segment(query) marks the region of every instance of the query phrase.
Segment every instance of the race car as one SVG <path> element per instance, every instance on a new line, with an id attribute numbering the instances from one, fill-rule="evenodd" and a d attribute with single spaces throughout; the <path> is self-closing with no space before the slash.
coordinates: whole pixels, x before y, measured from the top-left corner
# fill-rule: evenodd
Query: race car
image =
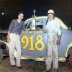
<path id="1" fill-rule="evenodd" d="M 22 55 L 21 59 L 32 59 L 38 61 L 45 61 L 46 57 L 47 45 L 48 44 L 47 39 L 47 35 L 48 35 L 46 31 L 45 33 L 46 22 L 47 24 L 47 16 L 39 16 L 35 17 L 33 19 L 33 17 L 28 19 L 24 21 L 24 26 L 25 24 L 26 29 L 24 32 L 23 29 L 20 36 L 22 48 Z M 56 19 L 54 20 L 59 21 L 59 23 L 61 26 L 62 35 L 61 36 L 61 42 L 59 48 L 58 47 L 59 53 L 59 61 L 64 62 L 71 56 L 72 52 L 72 30 L 70 30 L 62 20 L 57 17 L 54 18 Z M 4 43 L 8 46 L 8 43 L 4 41 L 1 42 Z M 16 50 L 14 53 L 15 57 L 16 55 Z M 35 23 L 36 24 L 32 25 L 33 21 Z M 36 26 L 32 28 L 31 29 L 32 26 Z"/>
<path id="2" fill-rule="evenodd" d="M 39 17 L 35 17 L 35 25 L 36 29 L 35 30 L 31 30 L 31 29 L 27 31 L 22 31 L 21 36 L 22 51 L 22 58 L 26 59 L 24 58 L 29 59 L 34 59 L 38 61 L 42 61 L 45 60 L 46 56 L 47 46 L 48 42 L 47 44 L 47 34 L 48 36 L 47 32 L 44 32 L 44 30 L 46 26 L 47 18 L 47 16 L 37 16 Z M 61 26 L 62 33 L 61 37 L 61 41 L 58 51 L 59 49 L 59 61 L 65 62 L 67 57 L 71 55 L 72 51 L 72 47 L 71 49 L 72 45 L 72 31 L 69 29 L 68 28 L 64 23 L 62 20 L 57 17 L 55 17 L 55 20 L 58 21 Z M 24 23 L 25 24 L 27 29 L 30 27 L 31 23 L 33 18 L 31 18 L 27 19 Z"/>

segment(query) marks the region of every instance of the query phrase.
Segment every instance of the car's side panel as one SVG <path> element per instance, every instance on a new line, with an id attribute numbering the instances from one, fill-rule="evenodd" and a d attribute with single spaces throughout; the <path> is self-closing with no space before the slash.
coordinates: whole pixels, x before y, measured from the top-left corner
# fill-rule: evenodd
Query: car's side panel
<path id="1" fill-rule="evenodd" d="M 48 43 L 47 42 L 47 33 L 42 33 L 35 31 L 30 31 L 26 32 L 26 31 L 23 33 L 21 33 L 21 40 L 22 38 L 24 36 L 30 37 L 28 38 L 28 42 L 29 40 L 28 45 L 25 49 L 22 47 L 22 53 L 24 55 L 36 57 L 36 58 L 41 57 L 41 58 L 46 56 L 46 48 Z M 59 59 L 62 60 L 64 59 L 65 61 L 65 57 L 67 56 L 67 53 L 69 48 L 68 47 L 69 45 L 72 41 L 72 34 L 71 30 L 68 30 L 67 26 L 59 19 L 58 18 L 55 20 L 59 21 L 62 28 L 62 32 L 61 43 L 59 47 Z M 32 49 L 35 49 L 31 51 L 30 49 L 29 51 L 30 44 L 31 46 L 30 42 L 30 38 L 33 34 L 34 41 L 33 42 L 33 46 L 36 42 L 36 37 L 38 36 L 42 36 L 42 42 L 44 43 L 44 47 L 45 46 L 43 51 L 38 51 L 35 47 Z M 36 25 L 40 25 L 38 24 L 43 25 L 43 31 L 45 29 L 46 25 L 47 17 L 46 16 L 42 17 L 44 16 L 40 17 L 36 17 Z M 28 24 L 32 21 L 29 19 L 25 21 L 26 25 L 28 22 Z M 24 45 L 24 41 L 22 44 L 22 40 L 21 42 L 22 46 Z M 32 19 L 32 18 L 31 17 L 31 19 Z M 38 29 L 38 31 L 39 31 L 39 30 Z M 37 33 L 36 34 L 36 32 L 37 32 Z"/>
<path id="2" fill-rule="evenodd" d="M 46 52 L 47 42 L 47 33 L 43 33 L 43 31 L 26 31 L 28 32 L 24 31 L 26 32 L 23 31 L 21 35 L 21 39 L 22 49 L 22 55 L 29 56 L 37 58 L 41 58 L 46 56 Z"/>
<path id="3" fill-rule="evenodd" d="M 72 34 L 71 30 L 62 29 L 62 32 L 61 43 L 59 47 L 59 56 L 63 56 L 61 57 L 65 56 L 66 58 L 66 52 L 68 51 L 70 43 L 72 42 Z"/>

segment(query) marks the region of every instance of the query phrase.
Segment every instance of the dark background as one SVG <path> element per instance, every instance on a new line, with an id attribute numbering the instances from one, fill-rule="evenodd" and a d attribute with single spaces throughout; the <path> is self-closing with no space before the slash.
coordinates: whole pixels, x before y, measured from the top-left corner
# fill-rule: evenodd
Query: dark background
<path id="1" fill-rule="evenodd" d="M 62 19 L 65 24 L 69 27 L 71 26 L 72 28 L 72 0 L 0 0 L 0 28 L 3 29 L 8 29 L 9 24 L 12 19 L 17 17 L 17 15 L 19 11 L 23 11 L 25 15 L 24 17 L 24 21 L 25 20 L 30 17 L 31 17 L 33 13 L 33 9 L 36 9 L 36 15 L 39 16 L 43 16 L 47 15 L 48 8 L 49 9 L 53 9 L 55 11 L 55 15 L 61 19 Z M 4 13 L 3 15 L 1 14 Z"/>

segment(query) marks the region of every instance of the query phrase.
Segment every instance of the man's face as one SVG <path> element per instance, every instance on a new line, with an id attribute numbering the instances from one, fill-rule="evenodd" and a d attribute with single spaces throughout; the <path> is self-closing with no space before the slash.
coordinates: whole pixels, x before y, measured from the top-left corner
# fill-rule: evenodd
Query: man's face
<path id="1" fill-rule="evenodd" d="M 48 20 L 52 20 L 54 17 L 54 15 L 52 14 L 48 14 Z"/>
<path id="2" fill-rule="evenodd" d="M 18 19 L 22 20 L 24 18 L 24 14 L 19 14 L 18 17 Z"/>

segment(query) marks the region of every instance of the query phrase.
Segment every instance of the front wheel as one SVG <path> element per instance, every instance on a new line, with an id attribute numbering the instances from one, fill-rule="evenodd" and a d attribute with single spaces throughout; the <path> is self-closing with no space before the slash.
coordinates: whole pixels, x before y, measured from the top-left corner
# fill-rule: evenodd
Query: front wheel
<path id="1" fill-rule="evenodd" d="M 0 63 L 2 61 L 3 57 L 3 53 L 1 47 L 0 49 Z"/>

